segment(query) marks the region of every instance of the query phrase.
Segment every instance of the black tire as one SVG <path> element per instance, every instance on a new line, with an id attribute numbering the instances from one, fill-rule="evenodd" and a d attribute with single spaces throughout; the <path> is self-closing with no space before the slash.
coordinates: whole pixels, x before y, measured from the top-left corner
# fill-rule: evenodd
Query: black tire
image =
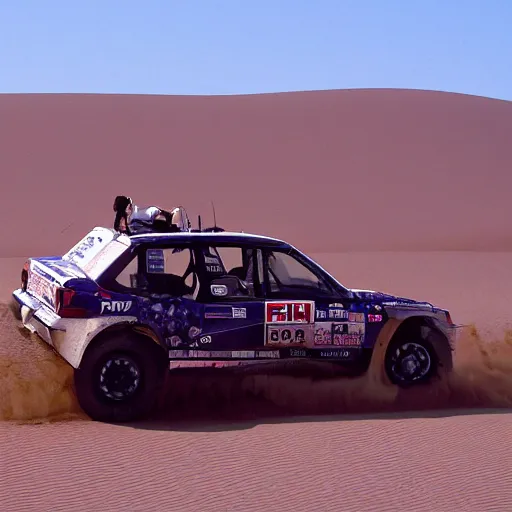
<path id="1" fill-rule="evenodd" d="M 451 352 L 447 340 L 438 332 L 432 329 L 426 337 L 422 337 L 419 332 L 404 332 L 397 335 L 392 339 L 386 352 L 384 364 L 387 376 L 393 384 L 403 388 L 429 383 L 434 377 L 441 377 L 452 368 Z M 407 357 L 415 369 L 411 372 L 406 371 L 407 363 Z"/>
<path id="2" fill-rule="evenodd" d="M 157 403 L 165 380 L 167 358 L 164 350 L 159 347 L 151 340 L 135 333 L 126 332 L 122 333 L 112 333 L 111 337 L 94 340 L 85 353 L 79 367 L 74 374 L 75 389 L 79 404 L 85 413 L 93 420 L 107 422 L 126 422 L 142 419 L 150 414 Z"/>

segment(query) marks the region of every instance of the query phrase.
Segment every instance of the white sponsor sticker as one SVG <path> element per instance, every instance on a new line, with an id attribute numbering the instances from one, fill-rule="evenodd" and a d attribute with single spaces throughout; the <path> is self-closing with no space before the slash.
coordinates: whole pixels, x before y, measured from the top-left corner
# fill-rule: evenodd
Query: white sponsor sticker
<path id="1" fill-rule="evenodd" d="M 112 313 L 118 312 L 120 313 L 129 311 L 132 305 L 132 301 L 118 301 L 112 300 L 114 301 L 101 301 L 101 315 L 105 312 Z"/>
<path id="2" fill-rule="evenodd" d="M 246 317 L 246 308 L 232 308 L 233 318 L 240 318 L 245 319 Z"/>
<path id="3" fill-rule="evenodd" d="M 228 288 L 224 285 L 211 285 L 211 294 L 214 296 L 226 296 L 228 293 Z"/>

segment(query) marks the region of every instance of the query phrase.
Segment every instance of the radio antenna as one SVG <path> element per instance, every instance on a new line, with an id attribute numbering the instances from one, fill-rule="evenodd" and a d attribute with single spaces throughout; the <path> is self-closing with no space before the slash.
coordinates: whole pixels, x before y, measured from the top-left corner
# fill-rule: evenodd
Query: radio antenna
<path id="1" fill-rule="evenodd" d="M 216 214 L 214 204 L 212 200 L 211 203 L 213 212 L 214 224 L 215 229 L 217 227 L 216 220 Z"/>

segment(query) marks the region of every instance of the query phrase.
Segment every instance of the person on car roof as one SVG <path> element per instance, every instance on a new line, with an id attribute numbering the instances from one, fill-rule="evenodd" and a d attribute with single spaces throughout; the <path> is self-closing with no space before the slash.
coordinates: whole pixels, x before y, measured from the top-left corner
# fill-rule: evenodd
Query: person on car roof
<path id="1" fill-rule="evenodd" d="M 177 225 L 173 223 L 173 217 L 176 212 L 177 208 L 172 212 L 168 212 L 157 207 L 153 206 L 145 208 L 140 208 L 134 204 L 130 196 L 116 196 L 113 207 L 116 214 L 114 225 L 115 230 L 126 234 L 129 236 L 133 234 L 157 231 L 179 231 Z"/>

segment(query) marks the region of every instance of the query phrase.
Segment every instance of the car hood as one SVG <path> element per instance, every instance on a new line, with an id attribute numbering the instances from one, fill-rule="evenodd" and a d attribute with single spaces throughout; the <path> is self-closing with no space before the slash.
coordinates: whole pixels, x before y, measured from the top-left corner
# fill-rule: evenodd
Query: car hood
<path id="1" fill-rule="evenodd" d="M 362 289 L 355 289 L 350 289 L 356 298 L 376 302 L 384 306 L 397 307 L 411 307 L 430 310 L 437 309 L 430 302 L 424 301 L 418 301 L 410 298 L 398 296 L 382 292 Z"/>

